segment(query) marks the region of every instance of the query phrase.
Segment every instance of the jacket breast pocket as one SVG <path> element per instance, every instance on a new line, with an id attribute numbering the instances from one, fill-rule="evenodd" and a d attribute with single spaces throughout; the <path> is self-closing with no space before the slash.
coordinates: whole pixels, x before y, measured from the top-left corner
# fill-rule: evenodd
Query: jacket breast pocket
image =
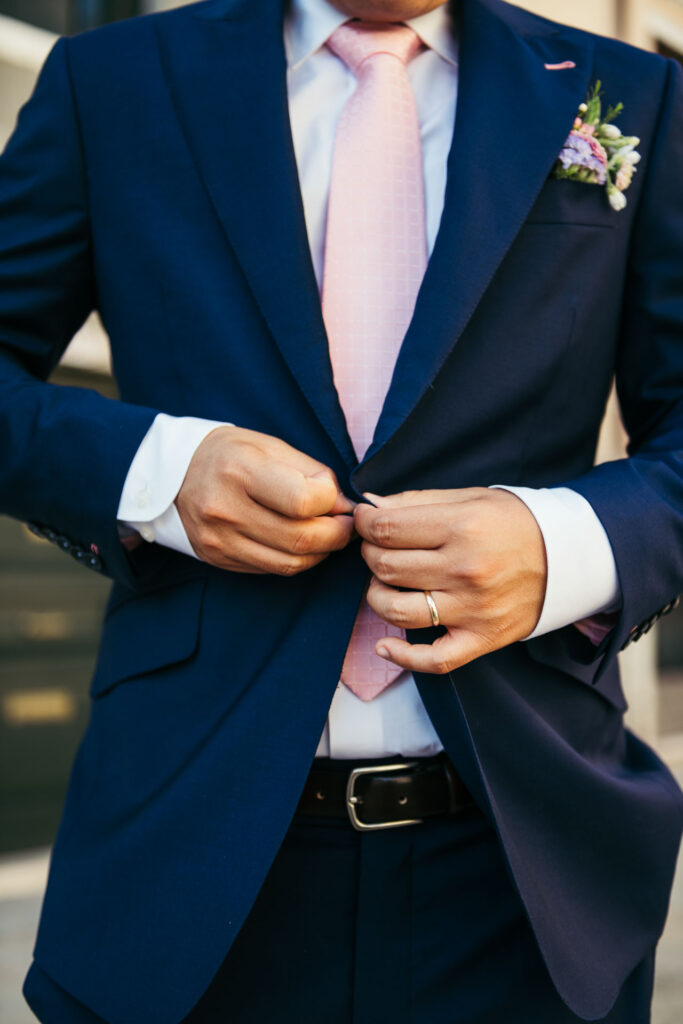
<path id="1" fill-rule="evenodd" d="M 100 697 L 128 679 L 152 674 L 164 668 L 190 659 L 198 649 L 203 597 L 206 584 L 206 579 L 194 579 L 152 592 L 136 596 L 113 607 L 104 622 L 98 659 L 90 688 L 91 697 Z"/>
<path id="2" fill-rule="evenodd" d="M 526 220 L 526 224 L 573 224 L 578 226 L 610 228 L 618 227 L 620 218 L 625 218 L 624 212 L 617 212 L 610 206 L 604 186 L 563 179 L 549 178 L 544 184 Z"/>

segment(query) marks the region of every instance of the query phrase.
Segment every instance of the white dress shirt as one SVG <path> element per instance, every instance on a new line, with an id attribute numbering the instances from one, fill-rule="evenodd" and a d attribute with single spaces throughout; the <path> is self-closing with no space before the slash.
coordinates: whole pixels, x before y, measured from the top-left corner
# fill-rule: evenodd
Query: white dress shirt
<path id="1" fill-rule="evenodd" d="M 325 0 L 293 0 L 285 26 L 289 112 L 312 260 L 319 287 L 322 281 L 326 216 L 335 132 L 338 118 L 356 83 L 353 73 L 324 46 L 331 33 L 348 18 Z M 609 540 L 589 502 L 568 488 L 539 489 L 507 487 L 525 503 L 535 517 L 544 537 L 548 566 L 547 595 L 533 637 L 616 607 L 620 597 L 616 568 Z M 197 447 L 210 431 L 223 424 L 213 421 L 159 414 L 137 452 L 125 482 L 117 518 L 136 529 L 143 538 L 195 556 L 173 502 Z M 362 702 L 340 682 L 337 686 L 317 754 L 339 758 L 383 757 L 388 755 L 429 756 L 443 748 L 422 702 L 412 675 L 406 673 L 370 703 Z M 447 156 L 451 145 L 458 88 L 458 55 L 445 4 L 408 22 L 427 47 L 411 61 L 408 70 L 418 110 L 423 155 L 428 253 L 432 252 L 444 204 Z"/>

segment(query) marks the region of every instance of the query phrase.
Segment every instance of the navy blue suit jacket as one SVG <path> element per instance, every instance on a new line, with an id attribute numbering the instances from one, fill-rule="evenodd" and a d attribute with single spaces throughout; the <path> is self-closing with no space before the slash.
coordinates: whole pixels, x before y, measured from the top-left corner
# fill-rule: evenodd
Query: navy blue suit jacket
<path id="1" fill-rule="evenodd" d="M 572 1010 L 587 1018 L 607 1013 L 625 976 L 654 944 L 663 926 L 682 821 L 681 793 L 653 752 L 625 730 L 616 655 L 629 636 L 680 593 L 683 578 L 682 381 L 683 279 L 683 81 L 678 65 L 618 43 L 566 29 L 494 0 L 462 0 L 460 90 L 443 220 L 371 449 L 357 466 L 333 383 L 317 288 L 310 258 L 288 120 L 281 0 L 214 0 L 58 42 L 0 164 L 0 510 L 27 521 L 115 580 L 92 685 L 92 716 L 77 759 L 55 852 L 36 950 L 37 962 L 62 986 L 113 1024 L 170 1024 L 186 1013 L 204 990 L 240 928 L 288 825 L 324 723 L 367 574 L 357 544 L 293 579 L 232 574 L 149 544 L 130 557 L 119 543 L 115 515 L 127 468 L 158 411 L 228 420 L 279 437 L 332 467 L 348 494 L 509 483 L 569 486 L 587 497 L 608 531 L 624 596 L 619 621 L 604 646 L 594 649 L 572 628 L 495 652 L 445 677 L 418 677 L 420 693 L 448 752 L 495 827 L 555 985 Z M 586 89 L 601 78 L 607 102 L 624 101 L 623 130 L 640 136 L 642 159 L 623 212 L 612 211 L 602 188 L 548 178 Z M 92 309 L 98 308 L 111 338 L 121 401 L 44 383 L 70 338 Z M 592 468 L 598 430 L 614 374 L 631 443 L 629 458 Z M 550 73 L 543 65 L 568 60 L 577 67 Z"/>

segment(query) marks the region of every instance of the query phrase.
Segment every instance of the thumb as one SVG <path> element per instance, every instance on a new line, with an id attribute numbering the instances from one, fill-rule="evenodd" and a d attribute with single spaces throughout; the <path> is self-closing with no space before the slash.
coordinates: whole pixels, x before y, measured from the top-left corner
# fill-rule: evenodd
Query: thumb
<path id="1" fill-rule="evenodd" d="M 448 627 L 446 632 L 430 644 L 411 644 L 407 641 L 393 636 L 383 637 L 376 648 L 376 654 L 409 671 L 433 674 L 445 674 L 489 652 L 492 648 L 482 637 L 468 630 L 455 627 Z"/>
<path id="2" fill-rule="evenodd" d="M 325 467 L 311 474 L 307 478 L 308 481 L 317 485 L 321 485 L 326 488 L 326 496 L 329 492 L 330 505 L 325 514 L 335 515 L 342 514 L 352 514 L 356 505 L 342 493 L 340 486 L 334 472 L 330 469 Z"/>
<path id="3" fill-rule="evenodd" d="M 387 496 L 379 496 L 369 492 L 364 492 L 363 497 L 379 508 L 391 508 L 414 507 L 425 505 L 472 501 L 484 488 L 463 488 L 457 489 L 439 490 L 435 489 L 411 490 Z"/>
<path id="4" fill-rule="evenodd" d="M 389 495 L 382 496 L 369 492 L 364 492 L 363 497 L 375 507 L 388 509 L 406 507 L 411 507 L 431 502 L 423 496 L 438 493 L 431 491 L 407 491 Z"/>

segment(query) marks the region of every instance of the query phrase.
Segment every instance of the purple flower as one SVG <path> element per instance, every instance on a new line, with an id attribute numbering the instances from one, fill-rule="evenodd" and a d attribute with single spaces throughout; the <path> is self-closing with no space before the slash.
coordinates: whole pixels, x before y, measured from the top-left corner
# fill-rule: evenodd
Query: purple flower
<path id="1" fill-rule="evenodd" d="M 601 185 L 605 184 L 607 167 L 607 155 L 601 144 L 591 136 L 572 129 L 559 155 L 559 159 L 565 172 L 572 167 L 584 167 L 592 173 L 594 183 Z"/>
<path id="2" fill-rule="evenodd" d="M 622 102 L 608 109 L 603 118 L 601 96 L 601 83 L 597 82 L 590 91 L 585 102 L 580 105 L 571 129 L 551 173 L 554 178 L 568 179 L 587 184 L 595 184 L 605 187 L 608 200 L 614 211 L 621 211 L 628 204 L 624 194 L 641 158 L 636 149 L 640 142 L 639 137 L 623 135 L 620 129 L 612 123 L 624 108 Z"/>

